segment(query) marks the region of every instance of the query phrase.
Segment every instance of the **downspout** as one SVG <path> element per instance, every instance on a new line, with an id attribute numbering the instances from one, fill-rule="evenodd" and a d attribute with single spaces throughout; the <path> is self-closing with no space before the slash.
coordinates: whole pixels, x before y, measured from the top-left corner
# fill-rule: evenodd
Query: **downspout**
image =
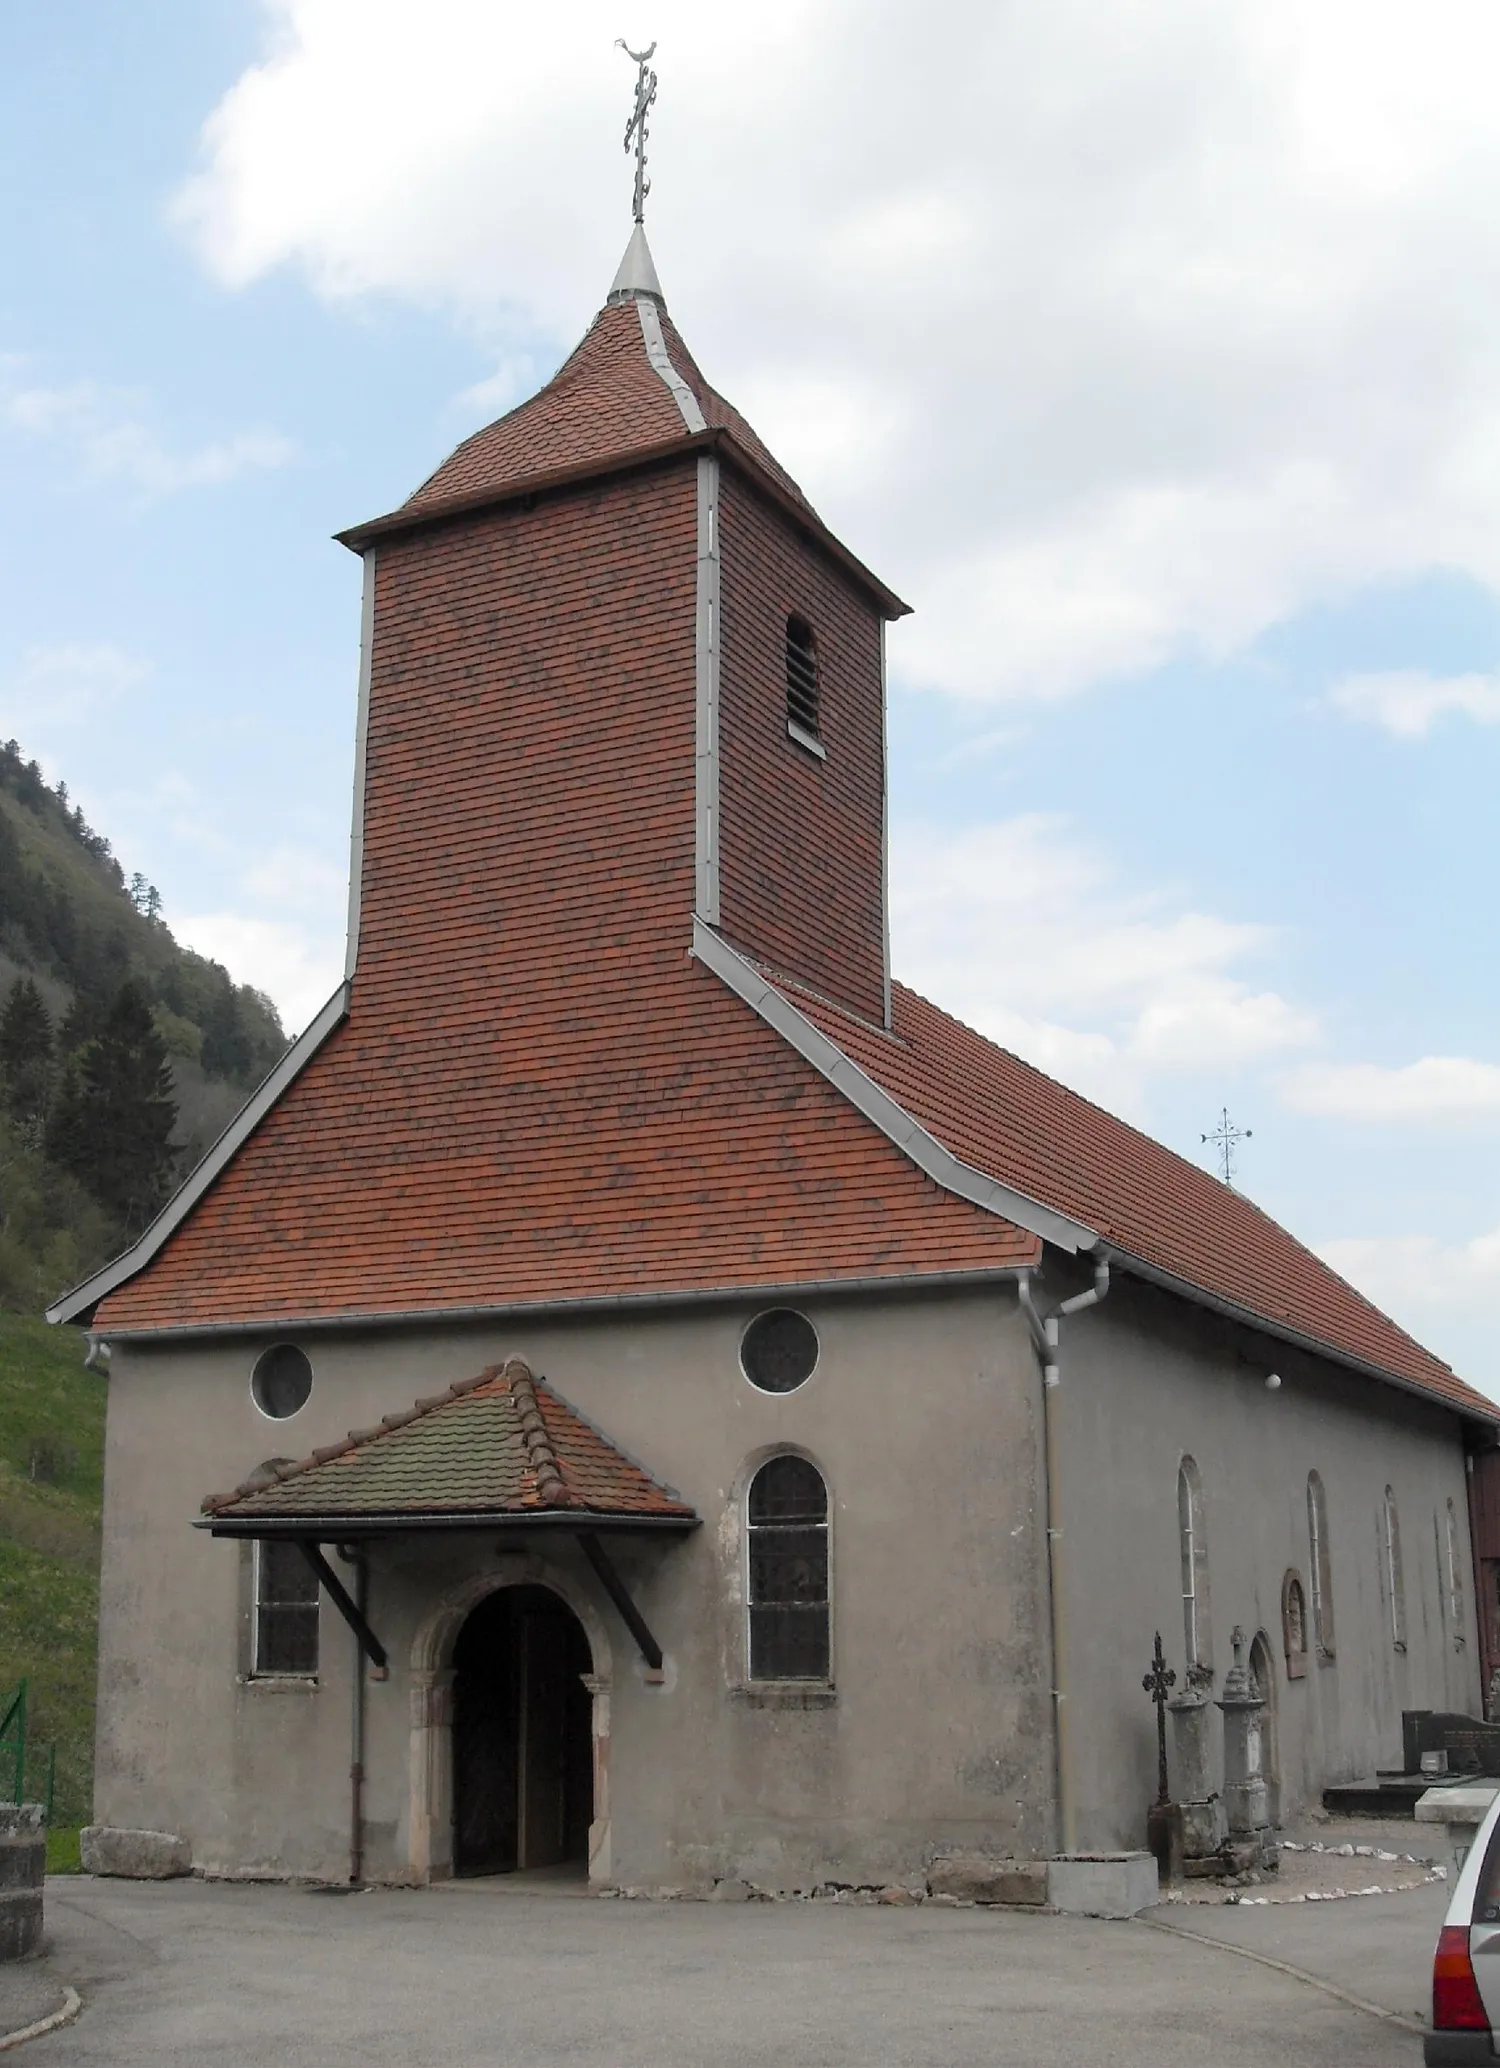
<path id="1" fill-rule="evenodd" d="M 1066 1615 L 1060 1469 L 1056 1398 L 1060 1385 L 1060 1319 L 1100 1303 L 1110 1288 L 1110 1267 L 1107 1259 L 1096 1260 L 1093 1287 L 1065 1301 L 1045 1319 L 1040 1315 L 1032 1295 L 1030 1271 L 1020 1271 L 1017 1283 L 1019 1304 L 1027 1319 L 1043 1373 L 1043 1452 L 1053 1711 L 1054 1784 L 1058 1852 L 1065 1855 L 1076 1851 L 1076 1824 L 1069 1745 L 1066 1676 Z"/>
<path id="2" fill-rule="evenodd" d="M 351 1698 L 350 1857 L 349 1879 L 351 1887 L 359 1887 L 363 1880 L 363 1811 L 366 1661 L 362 1645 L 355 1636 Z M 367 1620 L 368 1602 L 368 1562 L 363 1550 L 355 1548 L 347 1554 L 355 1565 L 355 1601 L 361 1617 Z"/>

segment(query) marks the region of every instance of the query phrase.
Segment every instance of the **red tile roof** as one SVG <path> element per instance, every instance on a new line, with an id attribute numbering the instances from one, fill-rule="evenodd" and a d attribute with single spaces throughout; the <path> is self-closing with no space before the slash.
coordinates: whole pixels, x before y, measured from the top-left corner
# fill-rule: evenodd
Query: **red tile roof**
<path id="1" fill-rule="evenodd" d="M 960 1160 L 1096 1231 L 1105 1243 L 1163 1275 L 1493 1422 L 1499 1412 L 1247 1198 L 1123 1121 L 1040 1072 L 902 985 L 893 985 L 893 1030 L 889 1035 L 768 970 L 783 995 Z"/>
<path id="2" fill-rule="evenodd" d="M 697 1514 L 614 1445 L 516 1358 L 445 1389 L 295 1463 L 270 1466 L 227 1494 L 210 1496 L 202 1502 L 203 1513 L 221 1522 L 336 1520 L 353 1524 L 429 1516 L 534 1517 L 546 1514 L 694 1523 Z"/>
<path id="3" fill-rule="evenodd" d="M 691 435 L 674 395 L 649 360 L 635 300 L 605 306 L 559 372 L 534 397 L 464 441 L 402 506 L 404 512 L 417 513 L 506 492 L 533 478 L 620 460 L 688 440 Z M 805 496 L 740 414 L 708 385 L 664 311 L 660 328 L 672 365 L 694 393 L 708 428 L 723 430 L 758 466 L 807 509 Z"/>

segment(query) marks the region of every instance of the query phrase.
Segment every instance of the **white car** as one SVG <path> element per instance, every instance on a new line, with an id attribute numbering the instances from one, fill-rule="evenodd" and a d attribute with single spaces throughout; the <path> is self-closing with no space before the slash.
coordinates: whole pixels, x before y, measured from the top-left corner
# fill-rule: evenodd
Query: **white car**
<path id="1" fill-rule="evenodd" d="M 1495 2063 L 1497 2056 L 1495 2034 L 1500 2031 L 1500 1798 L 1497 1794 L 1465 1859 L 1436 1946 L 1433 1973 L 1432 2029 L 1424 2035 L 1424 2060 L 1432 2068 L 1458 2068 L 1458 2064 Z"/>

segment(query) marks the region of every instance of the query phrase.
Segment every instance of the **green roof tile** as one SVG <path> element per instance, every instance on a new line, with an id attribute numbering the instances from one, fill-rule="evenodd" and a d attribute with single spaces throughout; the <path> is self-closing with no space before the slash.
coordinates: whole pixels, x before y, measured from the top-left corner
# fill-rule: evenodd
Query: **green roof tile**
<path id="1" fill-rule="evenodd" d="M 201 1508 L 213 1521 L 294 1521 L 300 1517 L 366 1519 L 471 1514 L 478 1518 L 576 1513 L 695 1522 L 695 1512 L 625 1455 L 517 1358 L 449 1388 L 294 1464 L 268 1468 L 228 1494 L 208 1496 Z"/>

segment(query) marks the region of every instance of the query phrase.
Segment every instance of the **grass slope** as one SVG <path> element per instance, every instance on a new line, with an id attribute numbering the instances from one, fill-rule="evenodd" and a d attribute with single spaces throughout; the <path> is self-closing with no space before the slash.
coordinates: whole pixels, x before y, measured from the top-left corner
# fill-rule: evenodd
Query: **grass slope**
<path id="1" fill-rule="evenodd" d="M 0 1707 L 6 1704 L 22 1676 L 28 1679 L 28 1796 L 34 1800 L 45 1785 L 47 1747 L 57 1744 L 55 1826 L 61 1829 L 87 1821 L 91 1809 L 97 1609 L 106 1381 L 82 1366 L 83 1344 L 76 1331 L 50 1328 L 39 1320 L 0 1311 Z M 0 1788 L 9 1788 L 10 1759 L 0 1755 Z M 30 1477 L 37 1453 L 52 1482 Z"/>

